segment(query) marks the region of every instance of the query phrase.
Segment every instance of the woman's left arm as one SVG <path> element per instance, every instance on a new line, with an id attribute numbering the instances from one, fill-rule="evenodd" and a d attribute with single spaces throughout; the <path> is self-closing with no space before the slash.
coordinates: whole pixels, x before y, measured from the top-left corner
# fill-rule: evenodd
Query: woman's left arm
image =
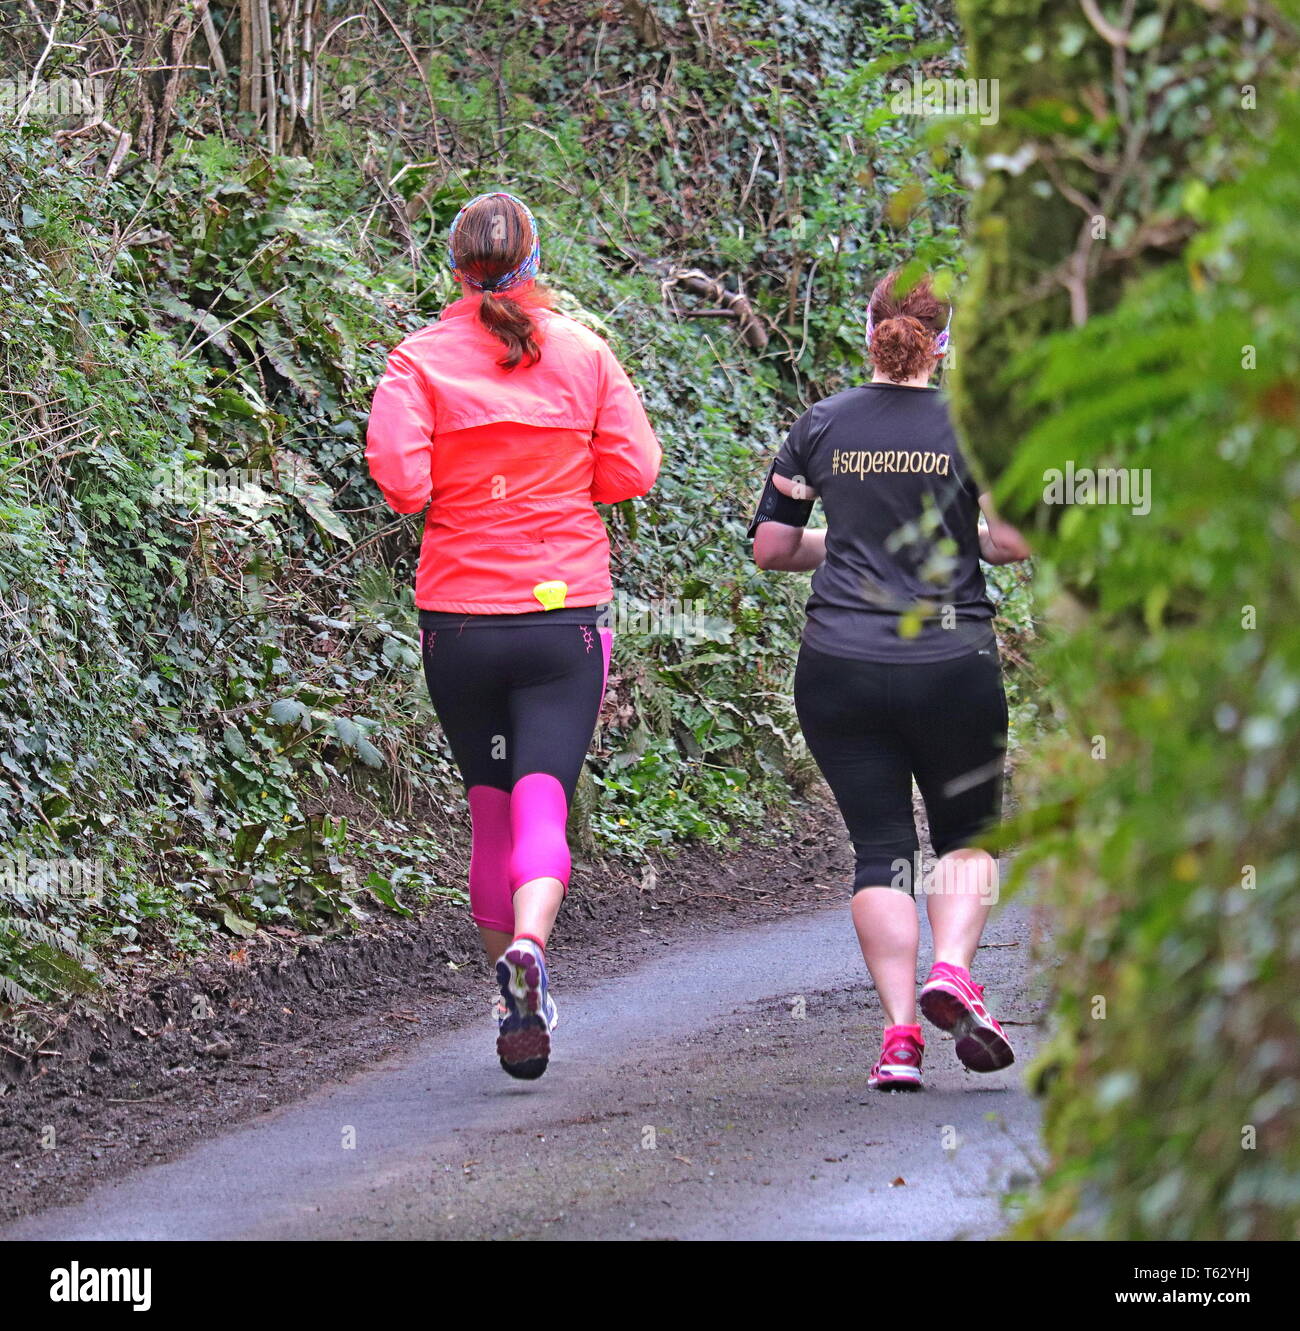
<path id="1" fill-rule="evenodd" d="M 980 557 L 989 564 L 999 565 L 1022 561 L 1031 557 L 1032 551 L 1022 535 L 1016 528 L 999 517 L 994 509 L 990 494 L 984 493 L 979 496 L 979 502 L 986 524 L 979 529 Z"/>
<path id="2" fill-rule="evenodd" d="M 597 417 L 592 439 L 595 462 L 591 494 L 593 502 L 611 504 L 644 495 L 653 487 L 662 461 L 661 448 L 635 387 L 612 351 L 602 342 L 599 348 L 596 372 Z"/>

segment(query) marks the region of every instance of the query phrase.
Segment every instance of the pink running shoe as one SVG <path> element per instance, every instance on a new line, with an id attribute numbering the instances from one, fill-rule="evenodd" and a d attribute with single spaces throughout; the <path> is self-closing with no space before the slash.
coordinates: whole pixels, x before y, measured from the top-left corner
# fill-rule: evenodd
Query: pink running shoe
<path id="1" fill-rule="evenodd" d="M 1014 1052 L 1000 1025 L 988 1012 L 983 1001 L 984 987 L 972 981 L 969 971 L 948 963 L 936 962 L 920 994 L 921 1013 L 938 1028 L 954 1033 L 956 1055 L 966 1067 L 975 1072 L 994 1072 L 1014 1063 Z"/>
<path id="2" fill-rule="evenodd" d="M 870 1072 L 868 1083 L 870 1088 L 885 1091 L 909 1091 L 922 1089 L 921 1067 L 924 1043 L 919 1025 L 887 1027 L 884 1034 L 880 1059 Z"/>

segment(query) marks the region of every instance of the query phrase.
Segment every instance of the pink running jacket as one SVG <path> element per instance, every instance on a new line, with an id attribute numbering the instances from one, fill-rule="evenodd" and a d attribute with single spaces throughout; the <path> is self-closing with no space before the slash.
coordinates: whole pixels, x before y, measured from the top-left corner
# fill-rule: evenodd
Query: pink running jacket
<path id="1" fill-rule="evenodd" d="M 604 340 L 581 324 L 543 307 L 530 306 L 538 327 L 541 360 L 508 371 L 496 365 L 505 347 L 477 322 L 478 292 L 451 303 L 437 322 L 411 335 L 392 352 L 373 399 L 365 449 L 370 472 L 390 506 L 404 515 L 428 507 L 416 584 L 416 605 L 423 609 L 473 614 L 500 614 L 599 604 L 612 598 L 608 538 L 595 503 L 615 503 L 648 492 L 662 462 L 660 446 L 632 383 Z"/>

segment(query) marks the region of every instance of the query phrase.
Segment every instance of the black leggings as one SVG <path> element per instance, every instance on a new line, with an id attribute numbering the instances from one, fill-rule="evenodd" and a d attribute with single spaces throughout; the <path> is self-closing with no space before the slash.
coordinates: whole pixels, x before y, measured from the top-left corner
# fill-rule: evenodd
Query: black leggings
<path id="1" fill-rule="evenodd" d="M 525 775 L 546 772 L 557 779 L 567 799 L 571 799 L 596 722 L 608 665 L 610 635 L 593 623 L 551 623 L 422 628 L 423 667 L 429 694 L 467 788 L 482 785 L 508 791 Z"/>
<path id="2" fill-rule="evenodd" d="M 916 779 L 928 814 L 932 844 L 938 856 L 968 845 L 1000 819 L 1007 726 L 1007 707 L 995 648 L 933 663 L 879 663 L 828 656 L 805 645 L 800 650 L 794 685 L 796 708 L 807 744 L 833 792 L 855 849 L 854 891 L 873 886 L 915 887 L 918 844 L 912 809 L 912 777 Z"/>
<path id="3" fill-rule="evenodd" d="M 465 783 L 474 832 L 468 889 L 474 918 L 484 928 L 513 933 L 513 894 L 522 884 L 541 878 L 556 878 L 567 888 L 571 866 L 566 834 L 567 813 L 598 715 L 608 669 L 611 633 L 595 623 L 475 624 L 436 627 L 422 615 L 422 656 L 429 694 Z"/>

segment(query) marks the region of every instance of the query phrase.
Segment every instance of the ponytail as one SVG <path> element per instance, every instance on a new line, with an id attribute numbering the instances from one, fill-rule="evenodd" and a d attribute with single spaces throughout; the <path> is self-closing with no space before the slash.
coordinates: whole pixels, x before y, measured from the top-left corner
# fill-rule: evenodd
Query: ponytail
<path id="1" fill-rule="evenodd" d="M 536 363 L 541 355 L 537 324 L 531 309 L 549 306 L 549 294 L 534 285 L 541 257 L 537 229 L 532 213 L 522 201 L 507 192 L 480 193 L 463 207 L 454 218 L 449 237 L 449 261 L 458 278 L 470 289 L 481 293 L 478 317 L 481 326 L 506 347 L 506 354 L 496 362 L 507 370 Z"/>
<path id="2" fill-rule="evenodd" d="M 485 290 L 482 295 L 478 316 L 480 324 L 506 347 L 506 354 L 496 363 L 506 369 L 513 369 L 521 363 L 528 367 L 540 360 L 541 350 L 537 338 L 537 325 L 530 311 L 510 294 Z"/>

